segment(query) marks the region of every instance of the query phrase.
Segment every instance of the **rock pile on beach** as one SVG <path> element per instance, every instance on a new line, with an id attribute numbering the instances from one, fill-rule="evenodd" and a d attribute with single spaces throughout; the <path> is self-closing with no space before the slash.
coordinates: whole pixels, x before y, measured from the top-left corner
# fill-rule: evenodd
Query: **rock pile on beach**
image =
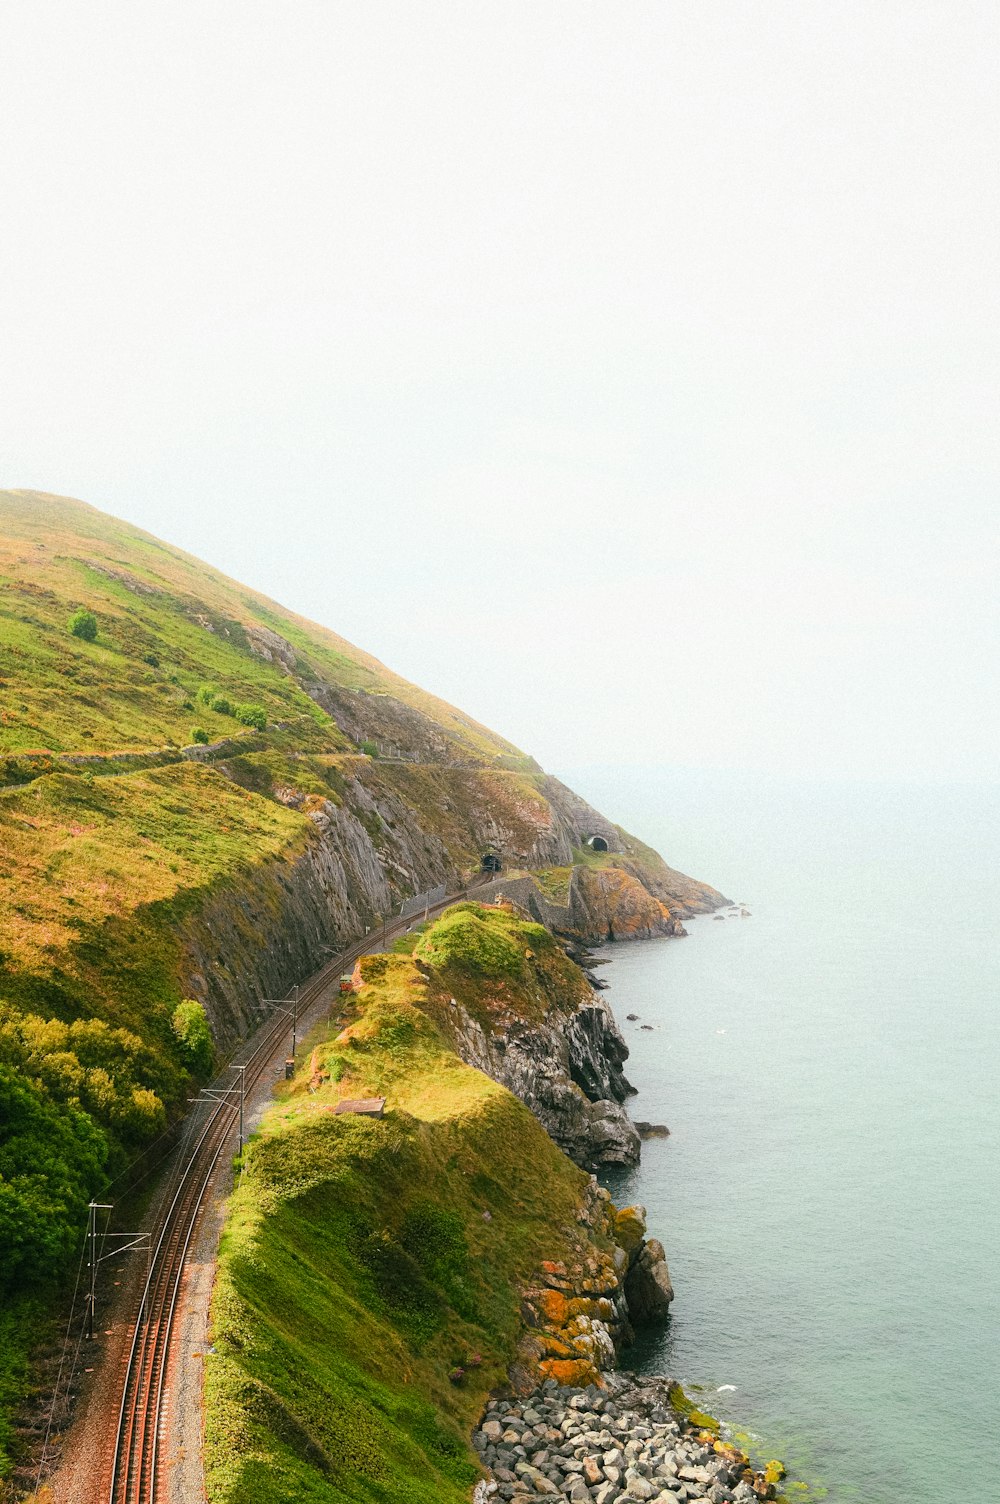
<path id="1" fill-rule="evenodd" d="M 602 1375 L 606 1388 L 569 1389 L 549 1380 L 526 1398 L 490 1400 L 473 1440 L 490 1477 L 478 1485 L 474 1501 L 509 1500 L 516 1504 L 636 1504 L 640 1501 L 668 1504 L 704 1499 L 712 1504 L 751 1504 L 774 1495 L 774 1488 L 762 1474 L 752 1472 L 743 1453 L 693 1425 L 673 1410 L 668 1397 L 669 1379 L 641 1379 L 621 1372 Z"/>

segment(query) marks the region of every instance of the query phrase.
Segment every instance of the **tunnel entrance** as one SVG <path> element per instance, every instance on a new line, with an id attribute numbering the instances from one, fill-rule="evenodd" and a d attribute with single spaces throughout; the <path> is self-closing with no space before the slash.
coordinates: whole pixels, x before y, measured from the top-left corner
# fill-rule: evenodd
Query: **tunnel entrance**
<path id="1" fill-rule="evenodd" d="M 586 841 L 586 845 L 595 852 L 609 852 L 609 845 L 607 839 L 599 835 L 590 835 Z"/>
<path id="2" fill-rule="evenodd" d="M 482 855 L 481 864 L 481 871 L 495 874 L 500 872 L 502 868 L 502 860 L 499 854 L 493 850 L 488 850 Z"/>

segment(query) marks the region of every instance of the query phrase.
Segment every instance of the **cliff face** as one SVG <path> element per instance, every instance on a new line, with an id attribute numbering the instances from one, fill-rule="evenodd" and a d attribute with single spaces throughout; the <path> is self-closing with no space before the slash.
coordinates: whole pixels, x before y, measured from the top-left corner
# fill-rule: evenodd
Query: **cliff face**
<path id="1" fill-rule="evenodd" d="M 465 903 L 451 908 L 415 946 L 414 959 L 434 977 L 429 996 L 438 1022 L 460 1057 L 508 1088 L 529 1107 L 555 1142 L 578 1164 L 589 1169 L 604 1163 L 631 1164 L 639 1159 L 640 1139 L 622 1104 L 632 1090 L 622 1069 L 629 1052 L 608 1004 L 551 933 L 507 904 L 488 908 L 479 903 Z"/>
<path id="2" fill-rule="evenodd" d="M 514 1022 L 501 1031 L 489 1032 L 457 1002 L 453 1011 L 450 1033 L 459 1057 L 504 1085 L 529 1107 L 552 1138 L 578 1164 L 590 1170 L 606 1164 L 635 1164 L 640 1156 L 640 1137 L 622 1105 L 632 1089 L 620 1069 L 629 1052 L 610 1009 L 599 996 L 581 1003 L 570 1015 L 559 1014 L 537 1023 Z"/>

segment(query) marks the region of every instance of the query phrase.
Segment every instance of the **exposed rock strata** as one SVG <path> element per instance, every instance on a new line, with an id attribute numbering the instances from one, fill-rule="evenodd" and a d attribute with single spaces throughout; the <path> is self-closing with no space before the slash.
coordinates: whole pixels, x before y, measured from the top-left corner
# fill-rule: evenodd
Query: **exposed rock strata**
<path id="1" fill-rule="evenodd" d="M 608 1004 L 595 992 L 571 1014 L 551 1012 L 541 1023 L 516 1022 L 487 1033 L 459 1002 L 454 1002 L 448 1023 L 455 1047 L 461 1058 L 507 1087 L 531 1109 L 548 1133 L 573 1160 L 588 1170 L 604 1164 L 637 1164 L 640 1153 L 640 1137 L 622 1104 L 632 1090 L 621 1068 L 629 1052 Z"/>
<path id="2" fill-rule="evenodd" d="M 582 825 L 613 832 L 616 828 L 553 779 L 541 779 L 544 795 L 532 787 L 527 798 L 517 780 L 492 770 L 446 767 L 435 770 L 433 786 L 414 791 L 415 769 L 383 767 L 360 757 L 338 800 L 321 799 L 281 786 L 271 796 L 305 813 L 310 822 L 301 851 L 288 862 L 272 862 L 204 898 L 185 923 L 188 961 L 184 988 L 206 1004 L 219 1043 L 231 1041 L 254 1020 L 256 998 L 279 995 L 315 968 L 318 954 L 350 945 L 410 895 L 444 884 L 455 892 L 476 868 L 481 851 L 493 843 L 539 866 L 570 861 Z M 589 939 L 680 932 L 680 925 L 635 877 L 612 870 L 576 868 L 572 884 L 570 909 L 540 911 L 541 893 L 533 879 L 500 881 L 494 886 L 525 887 L 518 897 L 545 923 Z M 615 1111 L 589 1112 L 583 1099 L 571 1111 L 579 1121 L 577 1136 L 588 1135 L 584 1120 L 593 1119 L 592 1138 L 619 1136 Z M 622 1101 L 623 1089 L 599 1090 L 595 1081 L 581 1084 L 587 1099 Z M 217 771 L 239 778 L 239 769 L 220 762 Z M 539 1082 L 539 1102 L 553 1093 Z M 606 1032 L 614 1050 L 612 1020 Z"/>

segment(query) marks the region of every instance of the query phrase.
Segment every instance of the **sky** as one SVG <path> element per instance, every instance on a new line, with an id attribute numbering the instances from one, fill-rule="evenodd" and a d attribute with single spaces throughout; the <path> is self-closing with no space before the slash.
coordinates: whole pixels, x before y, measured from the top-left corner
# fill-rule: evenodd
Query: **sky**
<path id="1" fill-rule="evenodd" d="M 868 778 L 997 780 L 998 756 L 1000 381 L 998 6 L 976 0 L 664 0 L 365 3 L 6 0 L 0 10 L 0 483 L 77 496 L 145 528 L 333 628 L 553 766 L 627 762 Z"/>

